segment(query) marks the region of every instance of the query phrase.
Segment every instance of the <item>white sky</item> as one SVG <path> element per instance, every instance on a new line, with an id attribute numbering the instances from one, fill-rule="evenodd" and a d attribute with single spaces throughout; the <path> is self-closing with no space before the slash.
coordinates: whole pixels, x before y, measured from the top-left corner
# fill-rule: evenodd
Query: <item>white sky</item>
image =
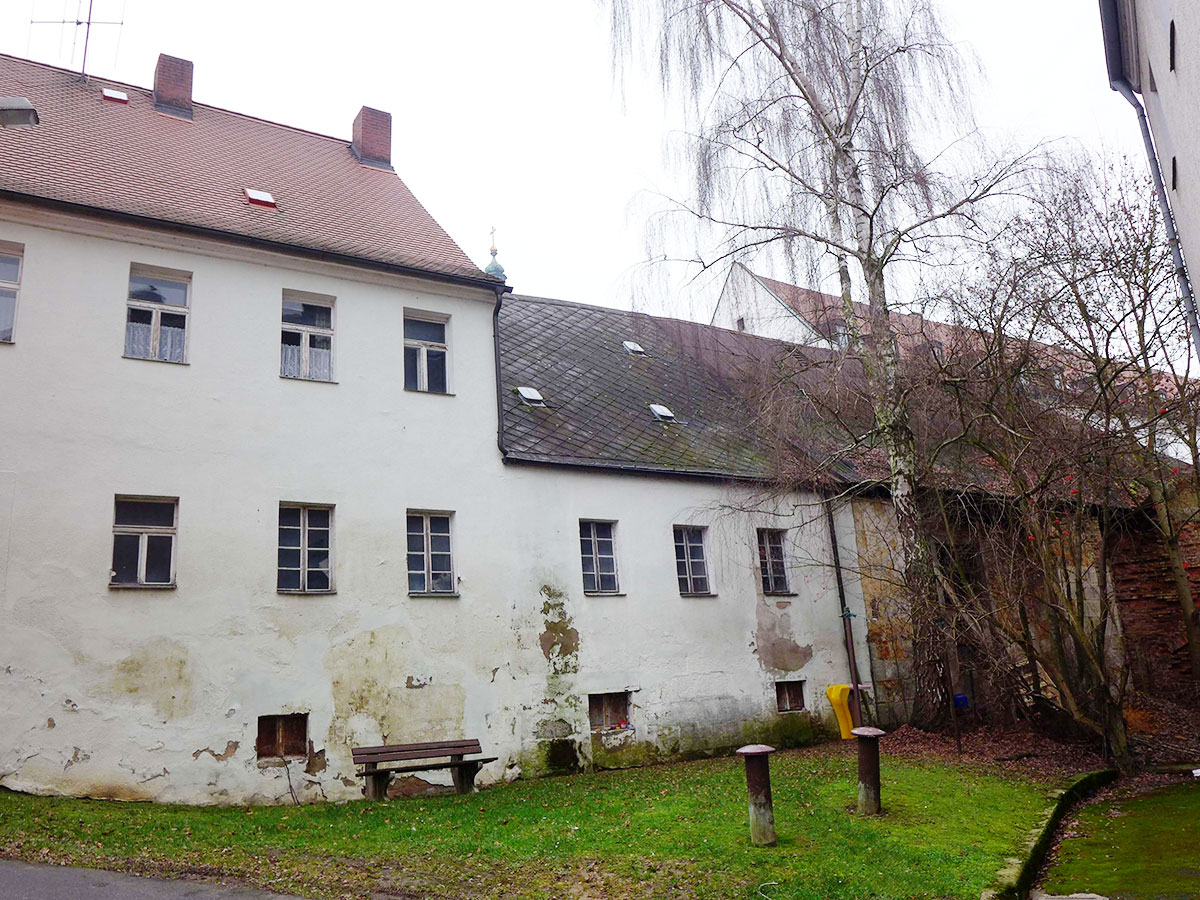
<path id="1" fill-rule="evenodd" d="M 94 21 L 124 19 L 124 27 L 94 25 L 88 57 L 88 73 L 150 87 L 159 51 L 195 61 L 195 100 L 347 139 L 358 107 L 367 104 L 393 113 L 393 165 L 415 194 L 472 258 L 484 266 L 493 225 L 509 282 L 518 292 L 707 319 L 718 285 L 657 278 L 646 264 L 645 222 L 660 193 L 683 197 L 686 178 L 672 171 L 665 149 L 679 118 L 666 107 L 649 76 L 628 80 L 624 99 L 615 85 L 606 18 L 595 0 L 444 0 L 440 2 L 344 0 L 335 6 L 283 0 L 94 0 Z M 976 116 L 987 133 L 1028 143 L 1064 137 L 1142 158 L 1133 110 L 1107 87 L 1096 0 L 943 0 L 951 34 L 976 52 L 988 78 L 977 100 Z M 29 24 L 31 19 L 73 19 L 86 12 L 88 0 L 0 0 L 0 52 L 78 68 L 83 51 L 83 28 Z"/>

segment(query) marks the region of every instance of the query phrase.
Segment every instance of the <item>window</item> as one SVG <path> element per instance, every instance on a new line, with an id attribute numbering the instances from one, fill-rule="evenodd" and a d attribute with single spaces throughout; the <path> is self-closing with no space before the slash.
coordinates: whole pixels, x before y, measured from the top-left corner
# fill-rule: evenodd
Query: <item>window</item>
<path id="1" fill-rule="evenodd" d="M 596 732 L 629 729 L 629 692 L 615 692 L 613 693 L 589 694 L 589 714 L 591 730 Z"/>
<path id="2" fill-rule="evenodd" d="M 657 421 L 671 422 L 675 420 L 675 415 L 671 409 L 661 404 L 653 403 L 648 405 L 653 417 Z"/>
<path id="3" fill-rule="evenodd" d="M 281 377 L 323 381 L 333 381 L 332 355 L 333 327 L 332 314 L 334 298 L 294 291 L 284 290 L 282 305 L 281 356 Z"/>
<path id="4" fill-rule="evenodd" d="M 1170 71 L 1175 71 L 1176 67 L 1176 29 L 1175 22 L 1172 20 L 1169 25 L 1169 67 Z"/>
<path id="5" fill-rule="evenodd" d="M 191 274 L 184 272 L 149 267 L 135 264 L 131 268 L 127 301 L 127 319 L 124 356 L 131 358 L 181 363 L 186 362 L 186 334 Z"/>
<path id="6" fill-rule="evenodd" d="M 306 757 L 307 751 L 308 713 L 298 713 L 296 714 L 258 716 L 258 733 L 256 743 L 256 751 L 258 759 L 281 759 L 289 757 Z"/>
<path id="7" fill-rule="evenodd" d="M 177 499 L 116 497 L 115 503 L 113 553 L 110 583 L 115 586 L 171 586 L 175 580 L 175 539 L 177 531 Z"/>
<path id="8" fill-rule="evenodd" d="M 406 316 L 404 320 L 404 385 L 406 390 L 444 394 L 448 392 L 446 322 L 425 320 Z"/>
<path id="9" fill-rule="evenodd" d="M 623 340 L 622 345 L 626 352 L 633 356 L 644 356 L 646 352 L 640 344 L 631 340 Z"/>
<path id="10" fill-rule="evenodd" d="M 705 528 L 692 526 L 674 526 L 675 551 L 679 589 L 682 595 L 702 595 L 710 593 L 710 583 L 707 570 L 704 547 Z"/>
<path id="11" fill-rule="evenodd" d="M 15 318 L 24 248 L 20 245 L 0 242 L 0 342 L 9 343 L 14 341 Z"/>
<path id="12" fill-rule="evenodd" d="M 451 550 L 450 514 L 428 513 L 409 511 L 407 518 L 408 591 L 415 594 L 434 593 L 454 593 L 455 589 Z"/>
<path id="13" fill-rule="evenodd" d="M 527 386 L 520 386 L 515 389 L 522 405 L 537 407 L 546 407 L 544 396 L 535 388 Z"/>
<path id="14" fill-rule="evenodd" d="M 799 711 L 805 709 L 804 698 L 804 680 L 796 680 L 792 681 L 776 681 L 777 708 L 779 712 Z"/>
<path id="15" fill-rule="evenodd" d="M 1171 189 L 1176 191 L 1178 182 L 1177 163 L 1177 158 L 1173 156 L 1171 160 Z"/>
<path id="16" fill-rule="evenodd" d="M 777 529 L 757 529 L 759 561 L 763 590 L 766 594 L 785 594 L 789 592 L 784 559 L 784 540 L 786 531 Z"/>
<path id="17" fill-rule="evenodd" d="M 617 593 L 618 585 L 614 541 L 614 522 L 580 521 L 580 537 L 584 593 Z"/>
<path id="18" fill-rule="evenodd" d="M 281 505 L 279 510 L 277 590 L 284 592 L 332 592 L 332 506 Z"/>
<path id="19" fill-rule="evenodd" d="M 102 98 L 107 101 L 124 105 L 128 103 L 128 95 L 126 92 L 109 88 L 102 88 Z"/>
<path id="20" fill-rule="evenodd" d="M 736 323 L 737 331 L 742 332 L 746 331 L 745 325 L 745 321 L 744 317 L 739 317 Z"/>
<path id="21" fill-rule="evenodd" d="M 277 204 L 272 194 L 267 191 L 251 188 L 243 188 L 249 204 L 271 208 L 276 208 Z"/>

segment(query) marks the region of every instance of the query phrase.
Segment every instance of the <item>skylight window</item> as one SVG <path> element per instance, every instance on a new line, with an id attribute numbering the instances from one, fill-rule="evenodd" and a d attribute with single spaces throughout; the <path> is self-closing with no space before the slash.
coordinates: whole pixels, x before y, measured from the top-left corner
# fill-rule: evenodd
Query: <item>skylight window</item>
<path id="1" fill-rule="evenodd" d="M 653 417 L 657 420 L 667 422 L 671 422 L 675 421 L 675 415 L 672 410 L 665 406 L 657 403 L 653 403 L 648 405 Z"/>
<path id="2" fill-rule="evenodd" d="M 102 96 L 104 100 L 121 104 L 128 104 L 128 95 L 126 92 L 109 88 L 102 88 Z"/>
<path id="3" fill-rule="evenodd" d="M 272 208 L 278 208 L 273 195 L 269 192 L 251 188 L 244 188 L 245 194 L 250 204 Z"/>
<path id="4" fill-rule="evenodd" d="M 543 395 L 535 388 L 527 386 L 520 386 L 515 389 L 523 405 L 538 407 L 545 407 L 546 405 Z"/>
<path id="5" fill-rule="evenodd" d="M 640 344 L 631 340 L 624 340 L 623 345 L 624 349 L 631 355 L 636 356 L 643 356 L 646 352 Z"/>

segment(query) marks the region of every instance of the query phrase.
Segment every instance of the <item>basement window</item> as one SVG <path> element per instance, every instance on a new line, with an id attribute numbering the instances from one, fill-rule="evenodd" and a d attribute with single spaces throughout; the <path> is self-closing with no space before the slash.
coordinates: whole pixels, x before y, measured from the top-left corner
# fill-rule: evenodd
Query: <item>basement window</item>
<path id="1" fill-rule="evenodd" d="M 127 300 L 127 318 L 124 357 L 178 363 L 186 363 L 186 341 L 191 273 L 135 264 L 131 266 Z"/>
<path id="2" fill-rule="evenodd" d="M 178 503 L 176 499 L 119 497 L 115 498 L 113 549 L 110 585 L 117 587 L 172 587 L 175 580 L 175 540 L 177 532 L 177 511 Z"/>
<path id="3" fill-rule="evenodd" d="M 277 204 L 272 194 L 269 192 L 252 188 L 244 188 L 244 192 L 250 204 L 270 208 L 277 208 Z"/>
<path id="4" fill-rule="evenodd" d="M 122 104 L 128 104 L 128 95 L 126 92 L 109 88 L 102 88 L 102 98 L 107 101 Z"/>
<path id="5" fill-rule="evenodd" d="M 332 356 L 334 297 L 284 289 L 282 301 L 281 356 L 280 377 L 329 382 L 333 381 Z"/>
<path id="6" fill-rule="evenodd" d="M 626 352 L 633 356 L 643 356 L 646 352 L 640 344 L 631 340 L 626 340 L 621 343 Z"/>
<path id="7" fill-rule="evenodd" d="M 307 754 L 308 713 L 297 713 L 293 714 L 271 715 L 258 717 L 258 731 L 256 743 L 256 752 L 259 760 L 296 758 L 304 758 Z"/>
<path id="8" fill-rule="evenodd" d="M 653 403 L 649 405 L 650 412 L 655 420 L 666 422 L 675 422 L 675 415 L 671 409 L 661 404 Z"/>
<path id="9" fill-rule="evenodd" d="M 518 386 L 516 391 L 523 405 L 534 407 L 545 407 L 546 405 L 543 395 L 535 388 L 527 386 Z"/>
<path id="10" fill-rule="evenodd" d="M 793 680 L 789 681 L 775 681 L 778 712 L 788 712 L 805 710 L 804 693 L 804 680 Z"/>
<path id="11" fill-rule="evenodd" d="M 613 692 L 611 693 L 589 694 L 589 715 L 591 731 L 595 733 L 629 729 L 629 692 Z"/>
<path id="12" fill-rule="evenodd" d="M 12 343 L 14 338 L 15 317 L 23 257 L 23 245 L 0 242 L 0 343 Z"/>

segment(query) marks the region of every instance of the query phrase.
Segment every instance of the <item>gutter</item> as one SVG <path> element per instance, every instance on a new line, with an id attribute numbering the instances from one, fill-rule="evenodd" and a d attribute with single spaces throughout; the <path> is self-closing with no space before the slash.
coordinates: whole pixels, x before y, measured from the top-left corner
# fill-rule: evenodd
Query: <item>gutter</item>
<path id="1" fill-rule="evenodd" d="M 1193 353 L 1200 359 L 1200 325 L 1188 273 L 1177 234 L 1174 217 L 1162 174 L 1160 163 L 1144 106 L 1126 76 L 1126 61 L 1123 54 L 1121 38 L 1121 19 L 1118 0 L 1100 0 L 1100 14 L 1110 87 L 1124 97 L 1134 109 L 1137 116 L 1174 266 L 1178 291 L 1187 317 Z"/>
<path id="2" fill-rule="evenodd" d="M 326 251 L 217 229 L 177 222 L 33 195 L 0 188 L 0 200 L 41 207 L 55 211 L 154 229 L 213 239 L 283 254 L 451 284 L 499 292 L 508 290 L 507 286 L 490 279 L 440 272 L 403 264 L 378 261 L 332 251 Z"/>

